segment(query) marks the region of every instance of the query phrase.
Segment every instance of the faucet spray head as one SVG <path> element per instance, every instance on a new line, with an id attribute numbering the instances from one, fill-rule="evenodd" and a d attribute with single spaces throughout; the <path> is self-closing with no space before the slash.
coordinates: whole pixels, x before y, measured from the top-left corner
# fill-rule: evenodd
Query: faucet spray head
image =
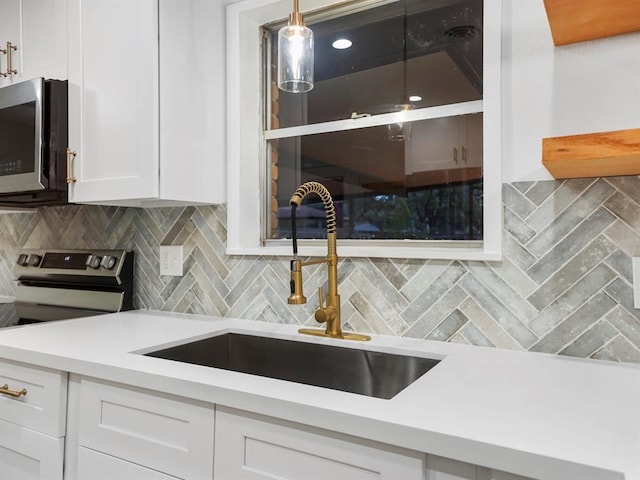
<path id="1" fill-rule="evenodd" d="M 297 305 L 305 304 L 307 300 L 303 293 L 302 272 L 302 264 L 300 260 L 295 259 L 291 260 L 290 267 L 291 274 L 290 285 L 291 293 L 287 300 L 288 304 Z"/>

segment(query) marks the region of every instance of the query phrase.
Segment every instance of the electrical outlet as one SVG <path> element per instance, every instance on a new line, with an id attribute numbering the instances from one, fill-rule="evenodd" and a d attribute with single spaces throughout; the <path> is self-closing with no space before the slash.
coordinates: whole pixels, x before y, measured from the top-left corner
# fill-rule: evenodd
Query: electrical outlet
<path id="1" fill-rule="evenodd" d="M 632 257 L 632 274 L 633 286 L 634 308 L 636 309 L 640 309 L 640 257 Z"/>
<path id="2" fill-rule="evenodd" d="M 175 276 L 183 276 L 183 246 L 160 246 L 160 275 Z"/>

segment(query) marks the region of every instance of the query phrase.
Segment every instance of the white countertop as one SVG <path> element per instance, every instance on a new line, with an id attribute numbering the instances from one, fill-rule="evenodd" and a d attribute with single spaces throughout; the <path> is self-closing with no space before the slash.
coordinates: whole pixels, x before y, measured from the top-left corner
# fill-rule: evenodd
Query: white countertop
<path id="1" fill-rule="evenodd" d="M 615 363 L 375 335 L 368 343 L 316 338 L 299 335 L 295 326 L 157 312 L 137 311 L 0 330 L 0 357 L 170 393 L 267 415 L 463 461 L 542 480 L 640 480 L 640 365 Z M 211 368 L 146 357 L 133 352 L 148 352 L 223 331 L 248 333 L 442 359 L 438 365 L 391 400 L 386 400 Z"/>

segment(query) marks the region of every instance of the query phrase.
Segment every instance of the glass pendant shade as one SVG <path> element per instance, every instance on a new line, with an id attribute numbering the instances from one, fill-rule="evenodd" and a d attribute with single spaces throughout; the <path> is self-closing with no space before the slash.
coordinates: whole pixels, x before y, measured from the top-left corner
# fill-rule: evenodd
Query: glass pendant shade
<path id="1" fill-rule="evenodd" d="M 313 88 L 314 61 L 313 32 L 303 24 L 291 24 L 280 29 L 278 35 L 278 86 L 281 90 L 292 93 L 303 93 L 309 91 Z"/>

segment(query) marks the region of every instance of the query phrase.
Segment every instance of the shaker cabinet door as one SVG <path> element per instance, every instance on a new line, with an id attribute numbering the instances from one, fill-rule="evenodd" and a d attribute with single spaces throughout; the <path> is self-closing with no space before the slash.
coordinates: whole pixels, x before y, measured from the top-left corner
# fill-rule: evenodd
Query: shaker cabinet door
<path id="1" fill-rule="evenodd" d="M 67 0 L 0 0 L 0 49 L 7 50 L 7 42 L 12 43 L 11 56 L 11 69 L 16 72 L 0 78 L 0 86 L 40 77 L 58 79 L 67 79 Z M 7 73 L 8 67 L 8 54 L 0 54 L 0 73 Z"/>
<path id="2" fill-rule="evenodd" d="M 362 480 L 423 480 L 424 454 L 405 450 L 297 424 L 217 406 L 216 419 L 214 478 L 224 480 L 257 480 L 266 479 L 314 480 L 337 479 Z"/>
<path id="3" fill-rule="evenodd" d="M 98 203 L 131 198 L 157 198 L 159 189 L 158 168 L 159 131 L 158 82 L 158 0 L 69 0 L 69 147 L 76 152 L 72 169 L 77 181 L 70 185 L 70 202 Z"/>
<path id="4" fill-rule="evenodd" d="M 0 478 L 15 480 L 62 480 L 63 474 L 64 438 L 55 438 L 0 420 Z"/>
<path id="5" fill-rule="evenodd" d="M 78 453 L 78 463 L 77 480 L 113 480 L 117 479 L 146 480 L 177 480 L 177 477 L 170 476 L 163 473 L 128 462 L 81 446 Z"/>

